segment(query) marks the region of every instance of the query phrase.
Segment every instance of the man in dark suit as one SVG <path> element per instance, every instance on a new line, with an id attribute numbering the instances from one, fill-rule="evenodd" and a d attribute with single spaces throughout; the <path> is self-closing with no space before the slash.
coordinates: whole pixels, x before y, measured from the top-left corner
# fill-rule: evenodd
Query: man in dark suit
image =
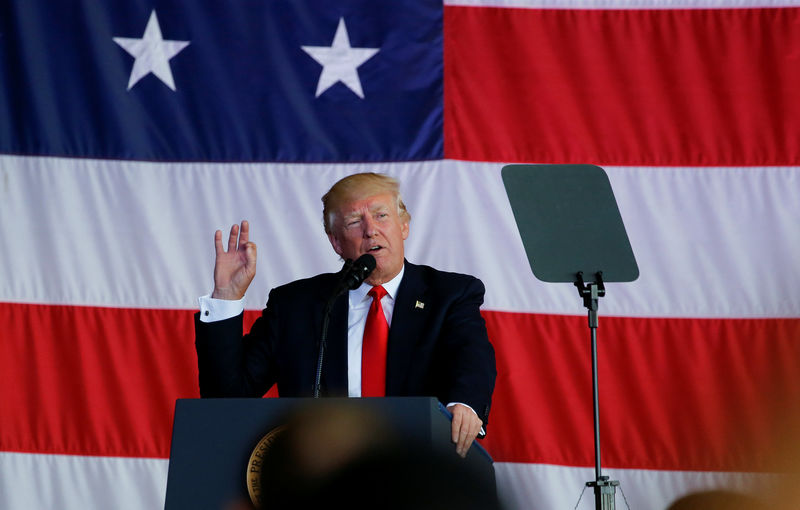
<path id="1" fill-rule="evenodd" d="M 341 258 L 354 260 L 367 252 L 375 257 L 376 267 L 360 287 L 336 299 L 332 310 L 322 382 L 326 396 L 436 396 L 453 414 L 452 439 L 462 457 L 487 422 L 496 373 L 494 355 L 479 308 L 483 301 L 484 287 L 477 278 L 412 264 L 404 259 L 404 240 L 408 237 L 410 217 L 402 201 L 397 181 L 382 174 L 355 174 L 338 181 L 323 198 L 323 221 L 332 247 Z M 221 230 L 215 233 L 216 259 L 214 273 L 215 288 L 211 295 L 201 298 L 201 311 L 195 320 L 201 396 L 208 397 L 260 397 L 276 382 L 280 396 L 293 397 L 312 396 L 324 308 L 341 279 L 341 274 L 323 274 L 272 289 L 265 309 L 248 334 L 243 336 L 242 315 L 244 293 L 255 275 L 256 245 L 249 241 L 249 224 L 245 221 L 231 228 L 226 252 L 223 247 Z"/>

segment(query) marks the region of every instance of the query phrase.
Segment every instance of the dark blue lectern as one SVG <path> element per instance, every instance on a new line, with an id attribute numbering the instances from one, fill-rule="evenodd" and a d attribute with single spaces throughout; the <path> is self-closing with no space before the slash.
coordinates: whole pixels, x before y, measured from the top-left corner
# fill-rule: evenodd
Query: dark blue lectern
<path id="1" fill-rule="evenodd" d="M 181 399 L 177 401 L 172 439 L 165 506 L 166 510 L 203 509 L 221 509 L 232 501 L 248 500 L 248 466 L 255 448 L 266 435 L 284 424 L 295 413 L 310 406 L 321 405 L 329 406 L 340 404 L 365 410 L 381 418 L 382 423 L 392 424 L 391 434 L 401 440 L 458 458 L 454 446 L 450 441 L 450 424 L 437 399 L 424 397 L 389 397 L 354 399 Z M 494 488 L 494 475 L 491 457 L 476 442 L 462 462 L 492 481 Z"/>

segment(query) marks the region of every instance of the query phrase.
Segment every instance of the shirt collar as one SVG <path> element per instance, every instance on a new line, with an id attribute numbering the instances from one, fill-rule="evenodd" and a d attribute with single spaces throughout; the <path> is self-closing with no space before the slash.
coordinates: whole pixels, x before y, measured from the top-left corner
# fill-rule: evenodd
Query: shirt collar
<path id="1" fill-rule="evenodd" d="M 373 286 L 365 282 L 354 290 L 349 291 L 349 305 L 352 307 L 360 305 L 365 301 L 369 301 L 372 299 L 367 295 Z M 395 299 L 404 273 L 405 266 L 403 265 L 400 272 L 391 280 L 382 284 L 388 295 L 393 300 Z"/>

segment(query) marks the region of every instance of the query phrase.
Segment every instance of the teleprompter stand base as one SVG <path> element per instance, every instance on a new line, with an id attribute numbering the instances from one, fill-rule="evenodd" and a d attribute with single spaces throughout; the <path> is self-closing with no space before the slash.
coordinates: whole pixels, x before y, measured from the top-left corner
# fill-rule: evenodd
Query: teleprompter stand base
<path id="1" fill-rule="evenodd" d="M 586 482 L 586 487 L 593 487 L 595 498 L 595 510 L 615 510 L 615 499 L 616 487 L 620 485 L 620 481 L 610 480 L 608 476 L 601 476 L 599 480 L 590 482 Z"/>

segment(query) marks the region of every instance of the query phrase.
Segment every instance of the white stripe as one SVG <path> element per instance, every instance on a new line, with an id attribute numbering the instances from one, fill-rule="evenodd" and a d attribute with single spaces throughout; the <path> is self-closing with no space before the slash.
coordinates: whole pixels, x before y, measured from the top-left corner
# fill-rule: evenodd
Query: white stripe
<path id="1" fill-rule="evenodd" d="M 147 510 L 164 508 L 168 461 L 163 459 L 79 456 L 0 452 L 0 508 L 7 510 L 27 510 L 32 508 L 73 510 L 96 509 Z M 775 476 L 764 474 L 620 469 L 606 469 L 604 473 L 619 481 L 622 488 L 616 495 L 618 508 L 624 508 L 625 500 L 634 510 L 663 510 L 675 499 L 692 492 L 720 488 L 764 494 Z M 593 496 L 590 488 L 581 496 L 585 482 L 594 479 L 594 469 L 548 465 L 515 463 L 496 463 L 495 468 L 499 494 L 508 510 L 525 509 L 573 509 L 580 498 L 579 510 L 594 509 Z"/>
<path id="2" fill-rule="evenodd" d="M 53 509 L 74 510 L 97 509 L 133 510 L 149 510 L 164 509 L 168 461 L 164 459 L 101 457 L 0 452 L 0 508 L 8 510 Z"/>
<path id="3" fill-rule="evenodd" d="M 792 7 L 800 5 L 800 0 L 445 0 L 443 4 L 455 6 L 522 8 L 571 9 L 672 9 L 731 8 Z"/>
<path id="4" fill-rule="evenodd" d="M 692 493 L 711 490 L 727 490 L 751 494 L 759 498 L 765 496 L 775 479 L 774 475 L 726 472 L 671 471 L 629 469 L 604 469 L 603 474 L 621 483 L 615 494 L 616 508 L 638 510 L 665 510 L 676 499 Z M 596 508 L 592 488 L 584 488 L 586 482 L 595 480 L 595 468 L 583 468 L 537 464 L 507 463 L 495 463 L 498 492 L 507 510 L 535 510 L 562 509 L 591 510 Z"/>
<path id="5" fill-rule="evenodd" d="M 625 316 L 682 317 L 796 317 L 800 312 L 800 295 L 795 291 L 800 275 L 796 261 L 800 253 L 800 228 L 795 227 L 800 214 L 800 168 L 656 168 L 606 167 L 642 275 L 635 283 L 610 285 L 601 306 L 602 314 Z M 405 181 L 414 193 L 407 200 L 419 221 L 412 223 L 412 236 L 408 245 L 412 260 L 422 260 L 437 267 L 475 274 L 487 282 L 487 309 L 561 314 L 584 313 L 575 288 L 569 284 L 547 284 L 537 281 L 531 273 L 499 176 L 502 164 L 446 162 L 440 171 L 413 174 Z"/>
<path id="6" fill-rule="evenodd" d="M 211 291 L 214 231 L 245 218 L 251 220 L 252 236 L 259 248 L 258 275 L 246 298 L 246 308 L 260 309 L 271 287 L 299 278 L 341 267 L 322 229 L 319 198 L 336 179 L 356 171 L 377 170 L 397 176 L 413 218 L 405 252 L 410 261 L 477 275 L 487 284 L 486 309 L 527 312 L 583 315 L 584 311 L 573 286 L 566 284 L 546 284 L 536 281 L 529 267 L 499 175 L 503 164 L 446 161 L 369 164 L 227 164 L 123 162 L 71 159 L 0 156 L 0 267 L 13 268 L 0 282 L 0 301 L 155 308 L 195 309 L 197 297 Z M 800 167 L 702 168 L 607 167 L 640 269 L 640 279 L 632 284 L 611 284 L 601 304 L 601 314 L 637 317 L 796 317 L 800 312 L 800 267 L 796 262 L 800 253 L 800 194 Z"/>

